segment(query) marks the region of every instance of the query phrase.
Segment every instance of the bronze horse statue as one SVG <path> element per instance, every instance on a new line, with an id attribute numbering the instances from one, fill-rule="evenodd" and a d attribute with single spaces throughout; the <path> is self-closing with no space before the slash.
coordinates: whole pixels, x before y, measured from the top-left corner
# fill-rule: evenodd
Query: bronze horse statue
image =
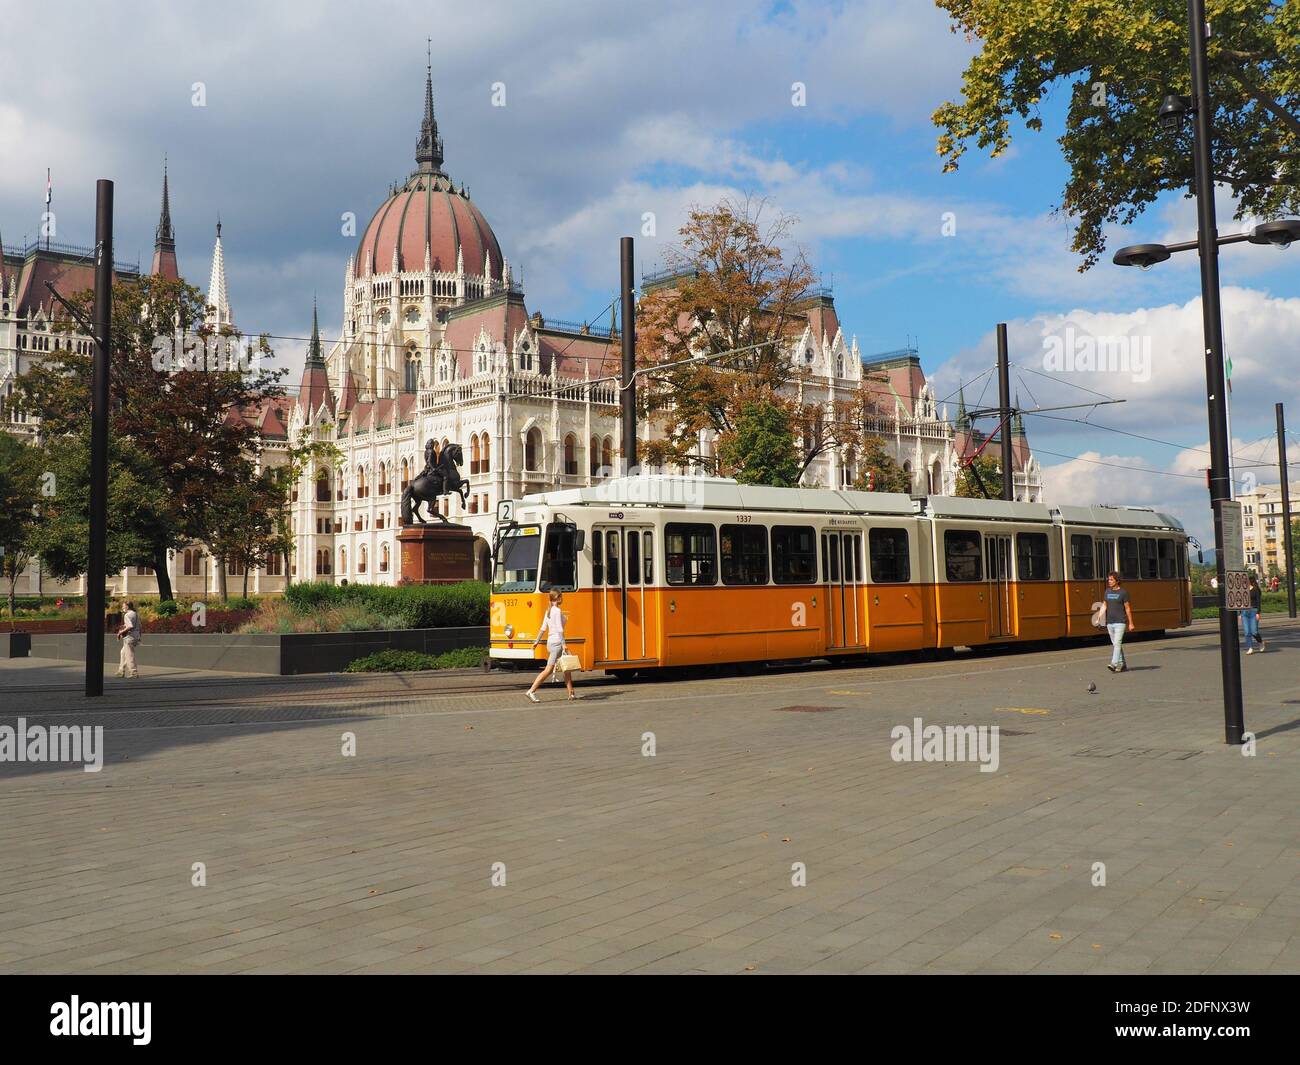
<path id="1" fill-rule="evenodd" d="M 422 524 L 427 523 L 418 511 L 421 503 L 430 504 L 432 513 L 442 522 L 448 522 L 435 505 L 439 497 L 455 492 L 460 495 L 463 508 L 466 502 L 469 490 L 468 482 L 460 475 L 458 467 L 463 461 L 463 451 L 458 443 L 449 443 L 438 453 L 436 463 L 433 459 L 435 442 L 429 441 L 425 448 L 426 466 L 420 474 L 408 483 L 401 496 L 401 524 L 405 526 L 416 522 Z"/>

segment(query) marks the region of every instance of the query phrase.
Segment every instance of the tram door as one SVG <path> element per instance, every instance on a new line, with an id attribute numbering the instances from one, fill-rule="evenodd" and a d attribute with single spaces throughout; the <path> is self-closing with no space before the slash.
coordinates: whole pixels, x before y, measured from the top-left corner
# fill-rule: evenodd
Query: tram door
<path id="1" fill-rule="evenodd" d="M 986 535 L 984 539 L 985 549 L 986 577 L 989 587 L 990 614 L 989 619 L 989 633 L 991 637 L 1003 637 L 1015 635 L 1012 583 L 1012 538 L 1008 535 Z"/>
<path id="2" fill-rule="evenodd" d="M 657 659 L 652 592 L 647 589 L 654 581 L 654 552 L 653 529 L 649 527 L 597 527 L 593 531 L 592 545 L 594 610 L 593 625 L 596 664 Z"/>
<path id="3" fill-rule="evenodd" d="M 861 586 L 863 582 L 862 534 L 853 532 L 825 531 L 821 534 L 822 558 L 822 575 L 827 597 L 827 648 L 832 649 L 865 646 L 866 618 L 862 616 Z"/>

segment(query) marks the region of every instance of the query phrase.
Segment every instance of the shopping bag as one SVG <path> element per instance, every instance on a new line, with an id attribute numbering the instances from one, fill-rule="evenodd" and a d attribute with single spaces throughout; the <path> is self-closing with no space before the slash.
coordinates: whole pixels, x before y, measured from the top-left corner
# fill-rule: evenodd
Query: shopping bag
<path id="1" fill-rule="evenodd" d="M 580 660 L 577 656 L 566 652 L 559 657 L 558 664 L 558 671 L 562 673 L 573 671 L 580 671 L 581 667 Z"/>

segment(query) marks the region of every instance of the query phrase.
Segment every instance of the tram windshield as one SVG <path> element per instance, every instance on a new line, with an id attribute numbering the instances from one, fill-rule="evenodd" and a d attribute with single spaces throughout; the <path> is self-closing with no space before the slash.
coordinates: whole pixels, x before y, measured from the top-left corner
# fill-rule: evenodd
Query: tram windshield
<path id="1" fill-rule="evenodd" d="M 501 593 L 531 591 L 536 590 L 542 538 L 540 525 L 534 524 L 510 527 L 502 531 L 498 540 L 494 562 L 493 591 Z"/>

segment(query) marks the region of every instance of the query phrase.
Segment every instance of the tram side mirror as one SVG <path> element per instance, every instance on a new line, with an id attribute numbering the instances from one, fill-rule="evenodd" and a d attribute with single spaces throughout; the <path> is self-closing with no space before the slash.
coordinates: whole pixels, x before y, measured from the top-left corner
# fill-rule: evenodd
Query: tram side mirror
<path id="1" fill-rule="evenodd" d="M 1202 549 L 1198 549 L 1198 564 L 1204 565 L 1204 554 Z"/>
<path id="2" fill-rule="evenodd" d="M 575 555 L 583 550 L 585 546 L 585 530 L 581 529 L 576 529 L 573 534 L 573 542 Z"/>

